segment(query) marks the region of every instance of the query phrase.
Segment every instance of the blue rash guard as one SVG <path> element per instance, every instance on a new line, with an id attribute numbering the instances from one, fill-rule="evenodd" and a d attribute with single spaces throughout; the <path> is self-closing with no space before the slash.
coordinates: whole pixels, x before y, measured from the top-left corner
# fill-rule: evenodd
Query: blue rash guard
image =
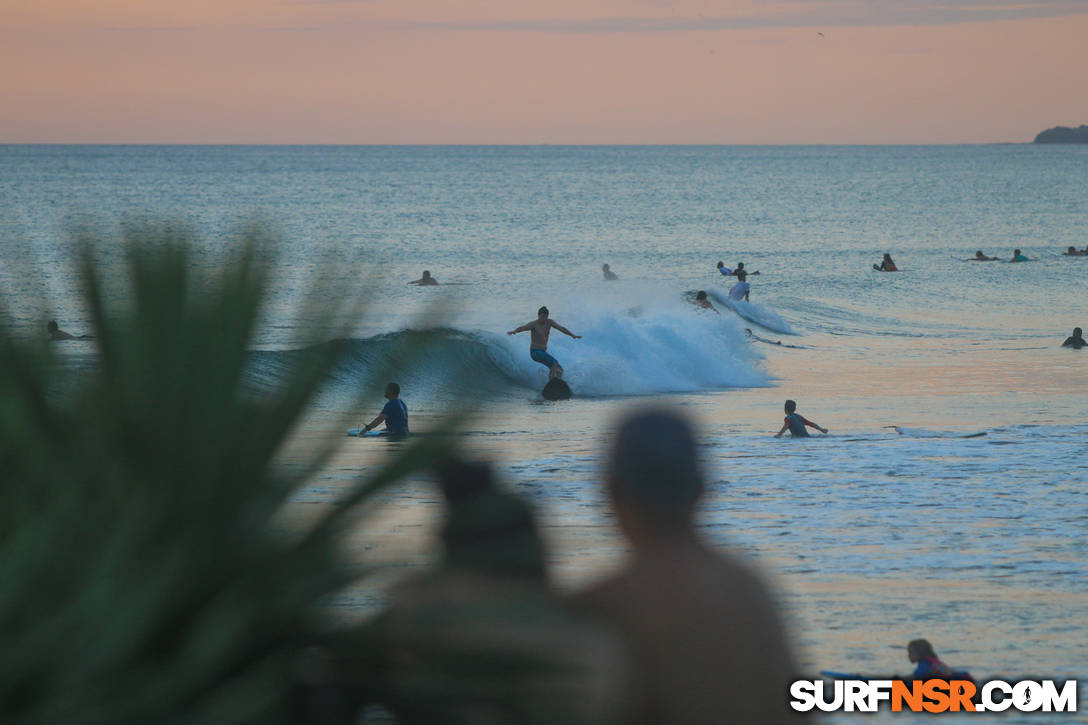
<path id="1" fill-rule="evenodd" d="M 733 270 L 723 266 L 718 268 L 718 271 L 724 276 L 733 276 L 734 273 Z"/>
<path id="2" fill-rule="evenodd" d="M 386 416 L 386 433 L 390 435 L 405 436 L 409 434 L 408 422 L 406 405 L 398 397 L 388 401 L 382 409 L 381 413 Z"/>
<path id="3" fill-rule="evenodd" d="M 793 413 L 785 416 L 785 422 L 788 426 L 790 432 L 793 437 L 810 437 L 807 431 L 805 421 L 801 414 Z"/>

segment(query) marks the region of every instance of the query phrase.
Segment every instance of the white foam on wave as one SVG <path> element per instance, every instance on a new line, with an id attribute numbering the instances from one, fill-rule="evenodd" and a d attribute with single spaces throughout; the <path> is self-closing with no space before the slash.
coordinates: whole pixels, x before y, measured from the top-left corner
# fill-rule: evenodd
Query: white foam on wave
<path id="1" fill-rule="evenodd" d="M 769 385 L 768 375 L 759 367 L 761 357 L 747 342 L 742 323 L 730 314 L 717 315 L 697 308 L 671 290 L 640 293 L 633 305 L 631 296 L 610 289 L 607 294 L 585 294 L 566 301 L 563 318 L 554 317 L 582 339 L 574 340 L 553 329 L 547 349 L 565 369 L 565 377 L 580 396 L 639 395 Z M 492 360 L 512 377 L 536 389 L 546 382 L 547 369 L 529 358 L 529 333 L 514 336 L 476 331 L 493 343 Z"/>
<path id="2" fill-rule="evenodd" d="M 727 294 L 713 290 L 709 290 L 708 295 L 721 305 L 732 311 L 742 318 L 768 330 L 782 334 L 794 335 L 798 334 L 778 313 L 761 305 L 745 301 L 738 301 L 730 299 Z"/>

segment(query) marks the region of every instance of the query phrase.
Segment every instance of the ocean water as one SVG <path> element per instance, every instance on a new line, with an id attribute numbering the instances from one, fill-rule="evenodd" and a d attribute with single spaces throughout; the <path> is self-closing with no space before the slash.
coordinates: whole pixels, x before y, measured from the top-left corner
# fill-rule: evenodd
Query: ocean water
<path id="1" fill-rule="evenodd" d="M 198 264 L 213 266 L 230 257 L 239 228 L 257 221 L 279 236 L 275 297 L 254 349 L 254 384 L 274 383 L 289 355 L 325 322 L 295 317 L 293 307 L 318 273 L 330 282 L 365 279 L 370 302 L 347 343 L 350 354 L 296 440 L 298 449 L 343 432 L 342 419 L 360 386 L 373 387 L 374 416 L 383 399 L 373 372 L 393 363 L 416 430 L 425 430 L 467 400 L 475 412 L 462 425 L 465 447 L 496 462 L 505 484 L 534 501 L 545 524 L 557 580 L 577 588 L 620 563 L 625 551 L 599 487 L 602 453 L 614 419 L 632 406 L 656 401 L 684 408 L 698 423 L 708 486 L 699 525 L 710 540 L 751 560 L 773 585 L 790 625 L 799 659 L 808 671 L 906 672 L 905 642 L 926 636 L 946 662 L 982 677 L 1088 678 L 1088 457 L 1088 353 L 1058 347 L 1074 326 L 1088 327 L 1088 258 L 1061 256 L 1066 246 L 1088 246 L 1088 148 L 1028 145 L 934 147 L 246 147 L 0 146 L 0 293 L 17 334 L 37 335 L 49 318 L 75 334 L 89 330 L 71 261 L 71 230 L 89 222 L 109 233 L 136 219 L 171 219 L 188 225 L 198 237 Z M 394 490 L 353 539 L 360 559 L 403 573 L 432 560 L 439 499 L 427 481 L 411 481 Z M 552 405 L 539 400 L 546 370 L 528 358 L 528 336 L 504 333 L 532 319 L 542 303 L 581 340 L 554 333 L 548 349 L 564 366 L 576 399 Z M 320 505 L 398 444 L 348 440 L 329 468 L 298 496 L 299 506 Z M 808 440 L 774 439 L 786 397 L 832 434 Z M 717 260 L 754 270 L 750 304 L 727 304 Z M 364 615 L 385 600 L 382 588 L 362 587 L 340 603 L 347 613 Z M 75 341 L 63 348 L 71 365 L 94 365 L 93 341 Z M 1033 260 L 1027 263 L 964 262 L 978 250 L 1007 259 L 1016 247 Z M 423 360 L 400 359 L 405 342 L 427 342 Z M 891 275 L 870 269 L 888 251 L 903 271 Z M 720 314 L 697 310 L 689 299 L 706 289 Z M 436 287 L 408 286 L 425 268 L 442 283 Z M 104 265 L 119 266 L 116 245 L 99 249 Z M 606 262 L 621 279 L 605 284 L 599 267 Z"/>

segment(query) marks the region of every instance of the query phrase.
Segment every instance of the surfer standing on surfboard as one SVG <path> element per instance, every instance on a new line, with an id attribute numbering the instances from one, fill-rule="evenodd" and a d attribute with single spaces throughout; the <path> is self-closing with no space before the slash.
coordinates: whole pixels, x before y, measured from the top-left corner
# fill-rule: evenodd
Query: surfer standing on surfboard
<path id="1" fill-rule="evenodd" d="M 562 378 L 563 370 L 556 359 L 546 352 L 547 344 L 551 328 L 554 328 L 575 339 L 581 339 L 580 335 L 575 335 L 566 328 L 549 318 L 549 311 L 545 305 L 538 309 L 538 318 L 506 333 L 512 335 L 526 331 L 531 331 L 530 357 L 535 361 L 549 367 L 549 378 Z"/>

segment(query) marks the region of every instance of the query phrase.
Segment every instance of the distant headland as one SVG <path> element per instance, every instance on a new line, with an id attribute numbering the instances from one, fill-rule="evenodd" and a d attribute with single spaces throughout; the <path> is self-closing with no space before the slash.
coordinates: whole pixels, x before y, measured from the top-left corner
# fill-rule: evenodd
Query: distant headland
<path id="1" fill-rule="evenodd" d="M 1088 125 L 1082 125 L 1078 128 L 1064 127 L 1060 126 L 1048 129 L 1038 134 L 1032 143 L 1052 143 L 1067 144 L 1088 143 Z"/>

